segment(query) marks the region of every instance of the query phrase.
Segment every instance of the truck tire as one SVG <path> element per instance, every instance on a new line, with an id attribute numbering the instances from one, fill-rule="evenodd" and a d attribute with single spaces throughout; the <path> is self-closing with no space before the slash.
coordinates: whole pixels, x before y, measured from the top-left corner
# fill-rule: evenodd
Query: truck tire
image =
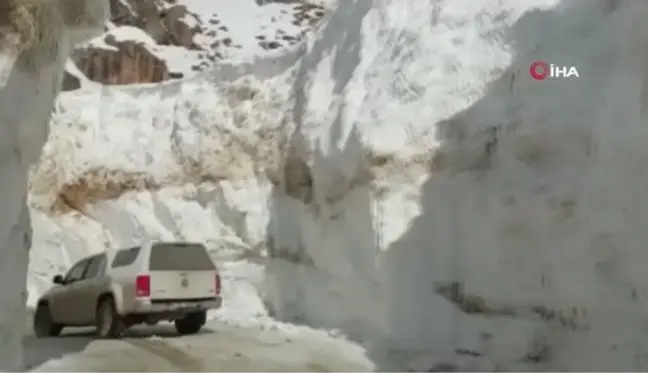
<path id="1" fill-rule="evenodd" d="M 53 318 L 52 318 L 50 309 L 48 304 L 43 303 L 38 305 L 33 318 L 33 330 L 36 337 L 54 337 L 60 335 L 63 328 L 63 326 L 54 322 Z"/>
<path id="2" fill-rule="evenodd" d="M 125 326 L 119 314 L 117 313 L 114 300 L 112 296 L 104 296 L 99 301 L 96 310 L 96 316 L 95 318 L 98 338 L 107 339 L 120 338 L 125 330 Z"/>
<path id="3" fill-rule="evenodd" d="M 195 334 L 199 332 L 202 327 L 206 322 L 206 311 L 201 311 L 187 314 L 184 318 L 175 320 L 175 328 L 179 334 L 184 335 Z"/>

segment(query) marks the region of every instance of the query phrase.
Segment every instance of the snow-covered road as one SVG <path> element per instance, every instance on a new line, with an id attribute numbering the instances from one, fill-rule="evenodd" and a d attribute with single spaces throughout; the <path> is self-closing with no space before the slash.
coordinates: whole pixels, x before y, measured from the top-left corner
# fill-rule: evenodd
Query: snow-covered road
<path id="1" fill-rule="evenodd" d="M 93 340 L 91 331 L 71 329 L 60 338 L 38 339 L 29 336 L 26 341 L 26 356 L 29 368 L 35 371 L 91 371 L 100 372 L 123 371 L 290 371 L 373 371 L 373 365 L 365 356 L 361 348 L 315 331 L 311 333 L 297 332 L 293 333 L 273 327 L 245 327 L 229 325 L 213 320 L 204 331 L 194 336 L 177 336 L 171 324 L 157 326 L 153 328 L 133 328 L 123 340 Z"/>

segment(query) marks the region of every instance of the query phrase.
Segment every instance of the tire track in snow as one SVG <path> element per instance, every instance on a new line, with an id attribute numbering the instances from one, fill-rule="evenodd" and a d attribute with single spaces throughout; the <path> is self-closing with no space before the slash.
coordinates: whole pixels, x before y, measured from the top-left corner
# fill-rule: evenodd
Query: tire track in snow
<path id="1" fill-rule="evenodd" d="M 363 348 L 347 342 L 333 340 L 328 334 L 307 330 L 285 330 L 269 327 L 241 327 L 212 322 L 212 333 L 207 332 L 192 336 L 179 336 L 160 329 L 157 337 L 151 335 L 148 329 L 141 330 L 135 329 L 125 338 L 113 340 L 94 339 L 87 333 L 76 335 L 70 334 L 68 339 L 42 339 L 40 348 L 57 350 L 47 358 L 34 362 L 35 372 L 109 372 L 128 371 L 151 372 L 210 372 L 216 371 L 244 372 L 248 371 L 291 372 L 307 371 L 316 372 L 353 372 L 374 371 L 375 365 L 368 359 Z M 58 346 L 78 342 L 82 348 L 55 348 Z"/>
<path id="2" fill-rule="evenodd" d="M 162 358 L 182 372 L 198 372 L 203 371 L 203 360 L 192 356 L 186 351 L 163 340 L 155 339 L 150 339 L 146 340 L 126 340 L 127 343 L 135 347 L 146 351 Z"/>

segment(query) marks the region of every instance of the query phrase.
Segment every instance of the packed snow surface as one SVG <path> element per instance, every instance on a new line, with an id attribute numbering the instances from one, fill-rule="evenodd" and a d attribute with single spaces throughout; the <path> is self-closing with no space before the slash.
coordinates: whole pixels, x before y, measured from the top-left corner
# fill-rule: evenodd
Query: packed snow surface
<path id="1" fill-rule="evenodd" d="M 222 260 L 248 260 L 262 263 L 265 272 L 249 282 L 248 293 L 260 311 L 239 322 L 269 322 L 266 311 L 280 319 L 341 331 L 364 343 L 371 357 L 388 369 L 427 369 L 452 365 L 464 370 L 647 370 L 645 314 L 648 284 L 645 274 L 648 211 L 647 186 L 645 50 L 647 3 L 596 0 L 436 0 L 341 0 L 300 52 L 259 60 L 240 68 L 227 67 L 180 83 L 114 89 L 88 90 L 62 95 L 51 125 L 51 136 L 30 179 L 30 200 L 35 229 L 29 274 L 30 303 L 49 286 L 49 278 L 85 254 L 149 239 L 201 240 Z M 534 60 L 578 68 L 579 77 L 534 81 L 527 71 Z M 224 311 L 218 316 L 225 321 L 237 313 Z"/>

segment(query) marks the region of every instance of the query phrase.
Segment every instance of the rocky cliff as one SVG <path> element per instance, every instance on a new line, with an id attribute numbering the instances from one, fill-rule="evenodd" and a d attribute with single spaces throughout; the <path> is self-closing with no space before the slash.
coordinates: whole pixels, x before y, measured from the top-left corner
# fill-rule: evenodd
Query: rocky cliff
<path id="1" fill-rule="evenodd" d="M 65 72 L 64 91 L 79 89 L 85 79 L 106 85 L 120 84 L 155 83 L 172 79 L 177 79 L 202 71 L 236 55 L 241 48 L 241 40 L 233 40 L 227 22 L 237 22 L 233 19 L 222 20 L 219 14 L 219 6 L 215 3 L 205 9 L 199 8 L 193 9 L 174 0 L 110 0 L 111 14 L 104 35 L 76 49 L 71 58 L 72 66 Z M 280 52 L 297 44 L 306 32 L 316 25 L 324 14 L 323 5 L 316 1 L 284 1 L 278 16 L 271 19 L 270 23 L 277 23 L 280 17 L 290 18 L 291 31 L 270 26 L 261 26 L 257 35 L 250 35 L 250 40 L 263 50 Z M 169 66 L 169 55 L 173 58 L 191 60 L 188 66 Z M 241 17 L 255 19 L 254 14 L 241 13 Z M 271 2 L 263 2 L 257 6 L 273 6 Z M 262 32 L 269 29 L 273 32 L 269 34 Z"/>

